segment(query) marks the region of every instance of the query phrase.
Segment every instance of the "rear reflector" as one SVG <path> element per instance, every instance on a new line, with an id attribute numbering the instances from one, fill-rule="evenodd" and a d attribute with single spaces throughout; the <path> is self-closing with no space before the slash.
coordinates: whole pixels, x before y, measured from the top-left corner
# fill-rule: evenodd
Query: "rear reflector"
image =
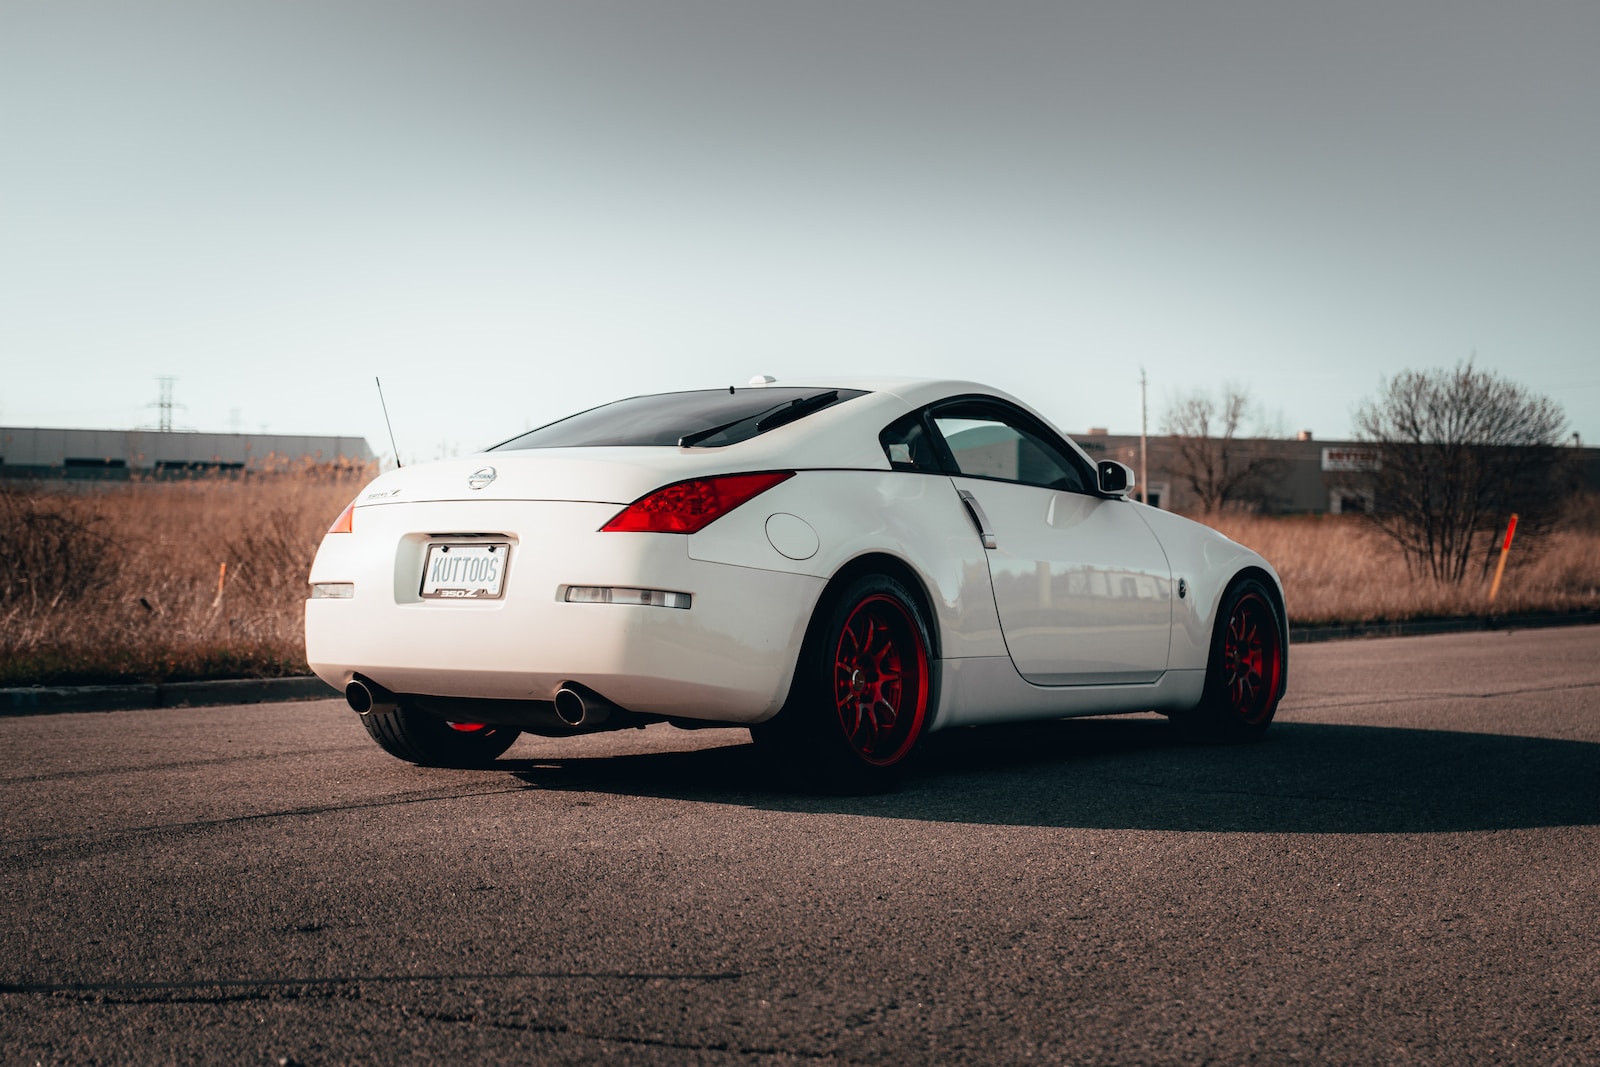
<path id="1" fill-rule="evenodd" d="M 596 587 L 570 586 L 566 589 L 564 600 L 571 603 L 588 603 L 621 604 L 689 609 L 692 603 L 692 595 L 687 593 L 628 587 Z"/>
<path id="2" fill-rule="evenodd" d="M 602 527 L 603 532 L 651 532 L 692 534 L 763 492 L 794 476 L 794 470 L 744 474 L 736 474 L 689 480 L 663 487 L 631 504 Z"/>

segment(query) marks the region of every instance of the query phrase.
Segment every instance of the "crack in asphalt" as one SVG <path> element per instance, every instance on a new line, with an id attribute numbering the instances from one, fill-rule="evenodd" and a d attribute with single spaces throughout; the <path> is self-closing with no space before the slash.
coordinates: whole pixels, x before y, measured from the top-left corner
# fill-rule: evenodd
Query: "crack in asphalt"
<path id="1" fill-rule="evenodd" d="M 1536 686 L 1485 692 L 1430 691 L 1416 693 L 1408 693 L 1373 700 L 1334 701 L 1307 703 L 1287 700 L 1280 710 L 1292 712 L 1340 708 L 1389 706 L 1427 700 L 1461 699 L 1466 700 L 1486 700 L 1512 696 L 1585 690 L 1600 688 L 1600 682 L 1586 682 L 1556 685 Z"/>
<path id="2" fill-rule="evenodd" d="M 558 1034 L 573 1033 L 571 1027 L 563 1023 L 544 1024 L 531 1022 L 520 1022 L 490 1018 L 480 1018 L 477 1014 L 460 1015 L 449 1013 L 430 1011 L 415 1012 L 416 1017 L 430 1021 L 455 1025 L 484 1026 L 519 1033 L 541 1033 Z"/>
<path id="3" fill-rule="evenodd" d="M 230 756 L 129 766 L 75 769 L 32 775 L 0 776 L 0 784 L 31 784 L 87 778 L 132 775 L 223 765 L 243 761 L 265 762 L 279 759 L 300 758 L 337 753 L 369 752 L 371 744 L 356 744 L 336 747 L 327 747 L 270 753 L 255 753 Z"/>
<path id="4" fill-rule="evenodd" d="M 234 826 L 293 818 L 484 796 L 525 793 L 529 787 L 520 784 L 516 786 L 465 790 L 457 788 L 416 791 L 365 801 L 357 801 L 251 813 L 228 817 L 122 828 L 105 831 L 89 831 L 21 838 L 5 842 L 6 850 L 0 855 L 19 866 L 37 866 L 46 861 L 53 862 L 87 850 L 101 856 L 118 847 L 130 847 L 148 838 L 193 833 L 205 833 Z"/>
<path id="5" fill-rule="evenodd" d="M 239 989 L 257 991 L 256 995 L 245 999 L 257 999 L 275 990 L 294 990 L 319 987 L 418 982 L 459 982 L 536 980 L 661 981 L 705 982 L 736 981 L 745 977 L 744 972 L 679 973 L 675 972 L 597 972 L 550 971 L 528 972 L 296 977 L 251 979 L 206 979 L 160 982 L 78 982 L 52 983 L 0 982 L 0 994 L 87 994 L 111 992 L 151 992 L 211 989 Z M 162 998 L 149 1001 L 153 1003 L 168 1002 L 173 998 Z M 202 1002 L 214 1001 L 218 998 L 202 998 Z"/>
<path id="6" fill-rule="evenodd" d="M 412 1013 L 417 1017 L 436 1022 L 490 1027 L 517 1032 L 565 1034 L 593 1042 L 698 1052 L 724 1052 L 744 1056 L 760 1055 L 781 1056 L 813 1060 L 839 1060 L 838 1053 L 790 1049 L 771 1046 L 742 1046 L 727 1042 L 684 1042 L 665 1039 L 599 1033 L 562 1024 L 525 1023 L 482 1017 L 476 1014 L 461 1015 L 450 1013 L 424 1011 Z"/>
<path id="7" fill-rule="evenodd" d="M 480 1026 L 518 1033 L 565 1035 L 591 1042 L 699 1052 L 723 1052 L 741 1056 L 784 1056 L 813 1061 L 841 1060 L 840 1053 L 768 1046 L 742 1045 L 727 1041 L 694 1042 L 597 1032 L 562 1022 L 519 1021 L 477 1012 L 461 1013 L 413 1008 L 362 995 L 360 985 L 418 982 L 552 980 L 717 982 L 743 980 L 744 972 L 712 972 L 703 974 L 658 972 L 510 972 L 505 973 L 216 980 L 173 982 L 41 983 L 0 983 L 0 994 L 65 997 L 74 1002 L 125 1006 L 194 1005 L 222 1006 L 268 1000 L 318 1000 L 351 999 L 434 1023 L 455 1026 Z M 240 992 L 199 996 L 183 994 L 198 989 L 236 989 Z M 123 991 L 165 994 L 149 996 L 115 996 Z"/>
<path id="8" fill-rule="evenodd" d="M 459 1014 L 429 1011 L 411 1012 L 414 1017 L 445 1024 L 490 1027 L 511 1032 L 561 1034 L 595 1043 L 606 1043 L 639 1047 L 701 1052 L 724 1052 L 741 1056 L 781 1056 L 809 1060 L 841 1060 L 837 1053 L 783 1048 L 772 1046 L 746 1046 L 725 1042 L 689 1042 L 601 1033 L 579 1028 L 563 1023 L 527 1023 L 484 1017 L 478 1014 Z"/>

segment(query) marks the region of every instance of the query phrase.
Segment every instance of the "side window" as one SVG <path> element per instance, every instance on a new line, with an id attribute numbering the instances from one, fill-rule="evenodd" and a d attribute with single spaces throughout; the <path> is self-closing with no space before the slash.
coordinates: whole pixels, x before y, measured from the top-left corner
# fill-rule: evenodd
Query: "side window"
<path id="1" fill-rule="evenodd" d="M 1086 469 L 1043 428 L 1025 413 L 993 401 L 963 400 L 934 409 L 933 420 L 950 451 L 960 474 L 1083 493 L 1092 492 L 1093 481 Z"/>
<path id="2" fill-rule="evenodd" d="M 931 435 L 926 428 L 923 413 L 919 411 L 901 417 L 880 432 L 879 440 L 893 470 L 943 473 Z"/>

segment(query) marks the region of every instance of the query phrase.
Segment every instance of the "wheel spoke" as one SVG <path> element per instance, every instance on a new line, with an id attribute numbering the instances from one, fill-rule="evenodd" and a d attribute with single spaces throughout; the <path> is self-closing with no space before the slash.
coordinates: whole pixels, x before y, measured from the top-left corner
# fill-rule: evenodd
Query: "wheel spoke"
<path id="1" fill-rule="evenodd" d="M 882 702 L 876 700 L 863 703 L 867 720 L 870 724 L 875 737 L 892 727 L 893 714 L 886 719 L 878 713 Z"/>
<path id="2" fill-rule="evenodd" d="M 862 733 L 865 722 L 863 714 L 863 706 L 858 702 L 851 701 L 852 722 L 846 730 L 853 739 Z"/>
<path id="3" fill-rule="evenodd" d="M 861 640 L 853 629 L 847 628 L 842 636 L 839 660 L 843 662 L 853 663 L 859 659 L 861 648 Z M 849 641 L 851 646 L 848 652 L 844 647 L 845 638 Z"/>

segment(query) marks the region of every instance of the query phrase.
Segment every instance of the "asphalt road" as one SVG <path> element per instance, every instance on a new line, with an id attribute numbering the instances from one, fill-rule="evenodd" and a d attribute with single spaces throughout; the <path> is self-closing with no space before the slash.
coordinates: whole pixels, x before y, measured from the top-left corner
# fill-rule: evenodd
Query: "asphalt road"
<path id="1" fill-rule="evenodd" d="M 1600 1063 L 1600 627 L 1317 644 L 1294 650 L 1290 696 L 1266 743 L 1241 749 L 1183 746 L 1156 717 L 1073 721 L 945 734 L 901 792 L 867 799 L 794 796 L 771 788 L 742 732 L 657 729 L 558 742 L 526 737 L 490 772 L 420 770 L 391 759 L 369 742 L 353 714 L 334 701 L 0 719 L 0 1063 L 406 1063 L 452 1056 L 543 1063 Z"/>

